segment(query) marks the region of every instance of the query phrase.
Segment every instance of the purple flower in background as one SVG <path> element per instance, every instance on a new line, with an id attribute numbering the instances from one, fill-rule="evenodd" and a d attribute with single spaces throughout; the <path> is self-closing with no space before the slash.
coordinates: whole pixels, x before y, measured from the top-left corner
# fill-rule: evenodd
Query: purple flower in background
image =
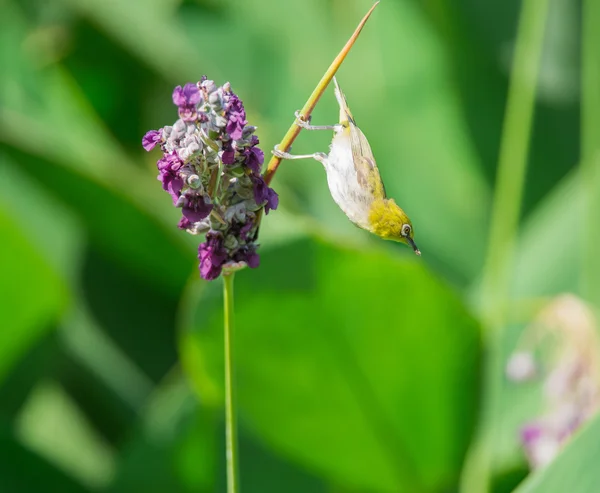
<path id="1" fill-rule="evenodd" d="M 151 130 L 146 133 L 143 138 L 142 143 L 143 146 L 146 151 L 151 151 L 162 139 L 161 135 L 161 131 Z"/>
<path id="2" fill-rule="evenodd" d="M 530 466 L 535 469 L 546 465 L 552 461 L 576 430 L 600 409 L 600 342 L 594 313 L 583 301 L 572 295 L 561 295 L 548 304 L 522 334 L 523 347 L 519 347 L 507 363 L 506 376 L 514 382 L 528 381 L 540 376 L 542 380 L 543 412 L 520 430 L 520 438 Z M 535 361 L 534 352 L 537 346 L 544 348 L 540 355 L 545 360 L 542 365 Z"/>
<path id="3" fill-rule="evenodd" d="M 201 277 L 208 280 L 216 279 L 225 267 L 238 268 L 242 263 L 254 269 L 260 262 L 256 244 L 258 227 L 257 220 L 263 208 L 266 214 L 278 206 L 278 196 L 265 182 L 260 173 L 264 160 L 264 153 L 258 146 L 259 140 L 255 133 L 256 127 L 247 124 L 244 105 L 227 83 L 219 87 L 212 81 L 203 76 L 197 84 L 190 83 L 175 88 L 172 97 L 178 108 L 179 119 L 172 125 L 147 132 L 142 139 L 142 146 L 149 151 L 159 146 L 163 154 L 157 161 L 158 177 L 163 187 L 171 196 L 174 205 L 181 209 L 182 216 L 177 226 L 193 235 L 206 234 L 206 241 L 199 245 L 198 256 Z"/>
<path id="4" fill-rule="evenodd" d="M 562 440 L 549 425 L 539 422 L 534 422 L 525 426 L 521 431 L 521 440 L 529 462 L 535 468 L 539 468 L 548 464 L 560 450 Z"/>

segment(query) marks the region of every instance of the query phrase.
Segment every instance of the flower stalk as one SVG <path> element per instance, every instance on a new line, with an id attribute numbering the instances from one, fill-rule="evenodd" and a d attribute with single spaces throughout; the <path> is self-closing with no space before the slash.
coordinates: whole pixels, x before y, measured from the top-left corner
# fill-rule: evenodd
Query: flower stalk
<path id="1" fill-rule="evenodd" d="M 499 350 L 503 347 L 503 333 L 507 320 L 507 308 L 515 245 L 517 239 L 535 105 L 535 96 L 548 10 L 549 0 L 524 0 L 521 9 L 502 136 L 495 191 L 491 214 L 491 224 L 482 285 L 481 314 L 486 326 L 485 341 L 488 355 L 485 364 L 484 389 L 482 415 L 475 439 L 470 448 L 462 473 L 460 492 L 465 493 L 485 493 L 489 491 L 498 416 L 499 399 L 502 386 L 504 363 Z"/>
<path id="2" fill-rule="evenodd" d="M 596 308 L 600 308 L 600 282 L 597 278 L 600 274 L 600 262 L 597 252 L 598 241 L 600 241 L 600 233 L 598 208 L 600 207 L 600 97 L 599 89 L 600 85 L 600 56 L 598 52 L 600 17 L 600 5 L 597 1 L 585 0 L 582 6 L 582 49 L 581 58 L 582 62 L 581 103 L 581 160 L 580 177 L 585 205 L 584 210 L 582 261 L 581 266 L 581 292 L 588 302 L 592 303 Z"/>
<path id="3" fill-rule="evenodd" d="M 235 396 L 234 375 L 234 320 L 234 289 L 233 285 L 234 279 L 234 272 L 227 272 L 223 274 L 224 290 L 224 337 L 225 413 L 226 459 L 227 493 L 239 493 L 238 449 L 237 436 L 237 413 Z"/>

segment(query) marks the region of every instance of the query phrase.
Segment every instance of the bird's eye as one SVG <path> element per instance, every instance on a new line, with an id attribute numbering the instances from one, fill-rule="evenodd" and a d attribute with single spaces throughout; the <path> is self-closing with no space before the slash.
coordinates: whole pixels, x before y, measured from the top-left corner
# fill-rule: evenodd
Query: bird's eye
<path id="1" fill-rule="evenodd" d="M 404 224 L 402 228 L 402 235 L 405 236 L 409 236 L 409 235 L 411 231 L 411 226 L 408 224 Z"/>

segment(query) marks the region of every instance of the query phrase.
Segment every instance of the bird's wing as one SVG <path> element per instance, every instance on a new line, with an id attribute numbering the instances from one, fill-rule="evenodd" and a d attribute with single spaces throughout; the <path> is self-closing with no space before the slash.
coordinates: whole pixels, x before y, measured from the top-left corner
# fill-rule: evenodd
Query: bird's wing
<path id="1" fill-rule="evenodd" d="M 359 184 L 366 189 L 376 198 L 385 198 L 386 194 L 384 186 L 370 146 L 364 134 L 353 122 L 349 122 L 349 127 L 351 142 L 351 148 L 354 166 L 356 171 Z"/>

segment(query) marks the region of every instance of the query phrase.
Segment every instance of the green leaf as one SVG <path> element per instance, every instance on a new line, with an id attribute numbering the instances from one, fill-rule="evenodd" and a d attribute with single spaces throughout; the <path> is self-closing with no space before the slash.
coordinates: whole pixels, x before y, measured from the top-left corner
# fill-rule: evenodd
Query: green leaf
<path id="1" fill-rule="evenodd" d="M 69 75 L 59 67 L 54 66 L 44 71 L 35 70 L 30 56 L 10 57 L 11 53 L 0 52 L 0 62 L 11 63 L 15 67 L 9 74 L 8 90 L 0 92 L 0 141 L 6 143 L 15 160 L 36 179 L 59 195 L 84 221 L 93 240 L 122 259 L 123 264 L 172 291 L 178 291 L 184 283 L 193 258 L 192 244 L 196 241 L 177 229 L 178 211 L 173 208 L 170 199 L 160 190 L 155 171 L 141 169 L 133 163 L 98 117 L 79 88 Z M 18 45 L 25 39 L 28 25 L 19 9 L 12 5 L 0 22 L 11 25 L 5 36 L 7 43 Z"/>
<path id="2" fill-rule="evenodd" d="M 79 228 L 79 224 L 74 213 L 68 209 L 42 185 L 32 178 L 15 162 L 10 160 L 6 154 L 0 152 L 0 194 L 6 207 L 6 212 L 14 217 L 25 217 L 35 221 L 35 227 L 24 228 L 22 232 L 32 244 L 43 244 L 44 249 L 40 252 L 53 268 L 57 270 L 63 278 L 72 282 L 77 275 L 82 251 L 85 241 L 85 236 Z"/>
<path id="3" fill-rule="evenodd" d="M 199 407 L 193 394 L 179 372 L 174 369 L 154 391 L 149 397 L 146 405 L 141 411 L 139 420 L 123 449 L 115 478 L 107 490 L 111 493 L 128 493 L 132 491 L 143 491 L 147 493 L 197 493 L 214 491 L 214 486 L 216 463 L 216 433 L 214 412 Z"/>
<path id="4" fill-rule="evenodd" d="M 523 227 L 513 275 L 513 297 L 524 297 L 554 296 L 567 291 L 575 293 L 579 293 L 579 283 L 578 272 L 584 223 L 583 219 L 583 208 L 584 204 L 580 183 L 576 175 L 572 174 L 561 181 L 536 209 L 527 220 Z"/>
<path id="5" fill-rule="evenodd" d="M 93 427 L 77 404 L 59 383 L 51 379 L 45 379 L 36 385 L 24 406 L 15 425 L 16 434 L 22 444 L 76 479 L 86 486 L 92 488 L 100 488 L 108 483 L 114 471 L 115 451 L 103 438 L 97 429 Z"/>
<path id="6" fill-rule="evenodd" d="M 338 484 L 375 491 L 436 491 L 455 482 L 475 417 L 479 352 L 479 330 L 456 296 L 414 259 L 402 260 L 384 253 L 349 250 L 304 239 L 273 250 L 263 257 L 260 270 L 240 272 L 236 281 L 236 322 L 237 386 L 243 420 L 267 444 Z M 222 378 L 222 306 L 220 281 L 208 285 L 199 283 L 192 287 L 180 318 L 188 330 L 182 344 L 185 363 L 204 402 L 219 395 Z"/>
<path id="7" fill-rule="evenodd" d="M 45 492 L 78 493 L 85 493 L 89 491 L 70 477 L 24 447 L 12 437 L 10 433 L 4 429 L 0 429 L 0 490 L 4 493 Z"/>
<path id="8" fill-rule="evenodd" d="M 48 264 L 36 246 L 32 245 L 15 221 L 7 215 L 0 203 L 0 238 L 2 238 L 2 253 L 0 257 L 0 277 L 3 281 L 0 285 L 0 298 L 5 309 L 0 310 L 0 326 L 4 328 L 0 332 L 0 381 L 4 378 L 7 372 L 46 331 L 53 327 L 67 303 L 67 289 L 62 279 Z"/>
<path id="9" fill-rule="evenodd" d="M 514 493 L 562 493 L 566 492 L 589 493 L 597 493 L 600 489 L 600 472 L 597 466 L 600 453 L 600 415 L 596 417 L 575 435 L 553 462 L 544 468 L 533 473 L 525 481 Z"/>
<path id="10" fill-rule="evenodd" d="M 167 78 L 174 79 L 199 78 L 198 73 L 202 66 L 202 59 L 197 48 L 186 35 L 174 14 L 173 2 L 166 0 L 135 0 L 124 2 L 117 0 L 106 1 L 96 0 L 63 0 L 64 3 L 80 14 L 99 26 L 131 52 L 142 59 L 145 63 Z M 161 43 L 156 43 L 158 34 L 161 38 Z"/>
<path id="11" fill-rule="evenodd" d="M 240 423 L 239 443 L 240 465 L 240 482 L 245 493 L 330 493 L 331 489 L 327 483 L 315 477 L 314 473 L 291 463 L 284 457 L 274 454 L 259 443 L 256 438 L 247 433 L 244 427 L 244 423 Z M 222 464 L 220 474 L 221 482 L 217 484 L 217 491 L 226 491 L 225 450 L 225 444 L 223 439 L 222 447 L 218 449 Z"/>
<path id="12" fill-rule="evenodd" d="M 90 248 L 85 258 L 82 275 L 82 284 L 85 294 L 85 302 L 104 332 L 139 368 L 146 375 L 153 381 L 159 381 L 177 360 L 175 337 L 175 316 L 177 308 L 177 296 L 172 292 L 169 296 L 157 286 L 151 285 L 139 276 L 133 276 L 118 263 L 114 262 L 95 248 Z M 182 278 L 179 290 L 183 287 L 192 267 L 190 264 L 187 269 L 181 269 Z M 196 268 L 193 275 L 199 276 Z M 169 265 L 170 259 L 163 263 Z M 155 243 L 149 250 L 156 248 Z"/>

